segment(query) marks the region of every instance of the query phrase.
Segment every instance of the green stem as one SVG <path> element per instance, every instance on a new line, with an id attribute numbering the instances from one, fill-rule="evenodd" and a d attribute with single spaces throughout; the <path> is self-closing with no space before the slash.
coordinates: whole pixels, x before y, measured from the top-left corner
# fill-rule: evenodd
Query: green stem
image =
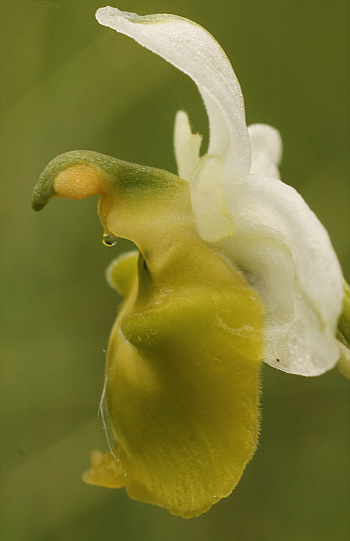
<path id="1" fill-rule="evenodd" d="M 345 294 L 343 304 L 343 310 L 338 322 L 338 333 L 337 337 L 339 341 L 343 343 L 346 347 L 350 349 L 350 288 L 344 278 L 344 290 Z"/>

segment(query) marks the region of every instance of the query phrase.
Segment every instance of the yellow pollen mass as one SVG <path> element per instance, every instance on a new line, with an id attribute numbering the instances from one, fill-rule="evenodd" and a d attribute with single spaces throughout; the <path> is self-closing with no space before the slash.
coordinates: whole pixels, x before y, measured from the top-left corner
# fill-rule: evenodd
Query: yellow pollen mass
<path id="1" fill-rule="evenodd" d="M 60 172 L 55 179 L 54 186 L 55 193 L 57 196 L 74 200 L 78 200 L 101 193 L 105 176 L 99 168 L 91 165 L 78 164 L 70 167 Z"/>

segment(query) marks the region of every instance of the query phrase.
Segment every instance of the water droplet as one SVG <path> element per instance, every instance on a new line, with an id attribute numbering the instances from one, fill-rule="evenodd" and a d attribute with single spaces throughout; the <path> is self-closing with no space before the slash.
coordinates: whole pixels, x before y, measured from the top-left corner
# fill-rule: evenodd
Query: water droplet
<path id="1" fill-rule="evenodd" d="M 104 233 L 102 237 L 102 242 L 105 246 L 109 247 L 114 246 L 117 244 L 118 237 L 115 236 L 109 233 Z"/>

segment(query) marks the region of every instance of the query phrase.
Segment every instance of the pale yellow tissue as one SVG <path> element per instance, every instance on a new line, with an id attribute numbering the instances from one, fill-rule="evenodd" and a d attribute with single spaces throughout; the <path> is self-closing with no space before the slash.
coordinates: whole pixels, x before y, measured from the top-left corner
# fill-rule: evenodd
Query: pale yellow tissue
<path id="1" fill-rule="evenodd" d="M 113 261 L 109 266 L 106 272 L 106 277 L 109 284 L 112 288 L 116 289 L 119 293 L 125 297 L 129 296 L 137 273 L 137 268 L 139 252 L 137 249 L 123 254 Z"/>

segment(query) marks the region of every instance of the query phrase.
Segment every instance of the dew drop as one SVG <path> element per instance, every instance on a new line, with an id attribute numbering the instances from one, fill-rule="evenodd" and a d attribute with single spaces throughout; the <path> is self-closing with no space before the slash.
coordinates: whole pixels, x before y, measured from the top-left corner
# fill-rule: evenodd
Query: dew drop
<path id="1" fill-rule="evenodd" d="M 118 238 L 117 237 L 113 235 L 108 233 L 104 233 L 102 237 L 102 243 L 106 246 L 108 247 L 115 246 L 117 243 Z"/>

